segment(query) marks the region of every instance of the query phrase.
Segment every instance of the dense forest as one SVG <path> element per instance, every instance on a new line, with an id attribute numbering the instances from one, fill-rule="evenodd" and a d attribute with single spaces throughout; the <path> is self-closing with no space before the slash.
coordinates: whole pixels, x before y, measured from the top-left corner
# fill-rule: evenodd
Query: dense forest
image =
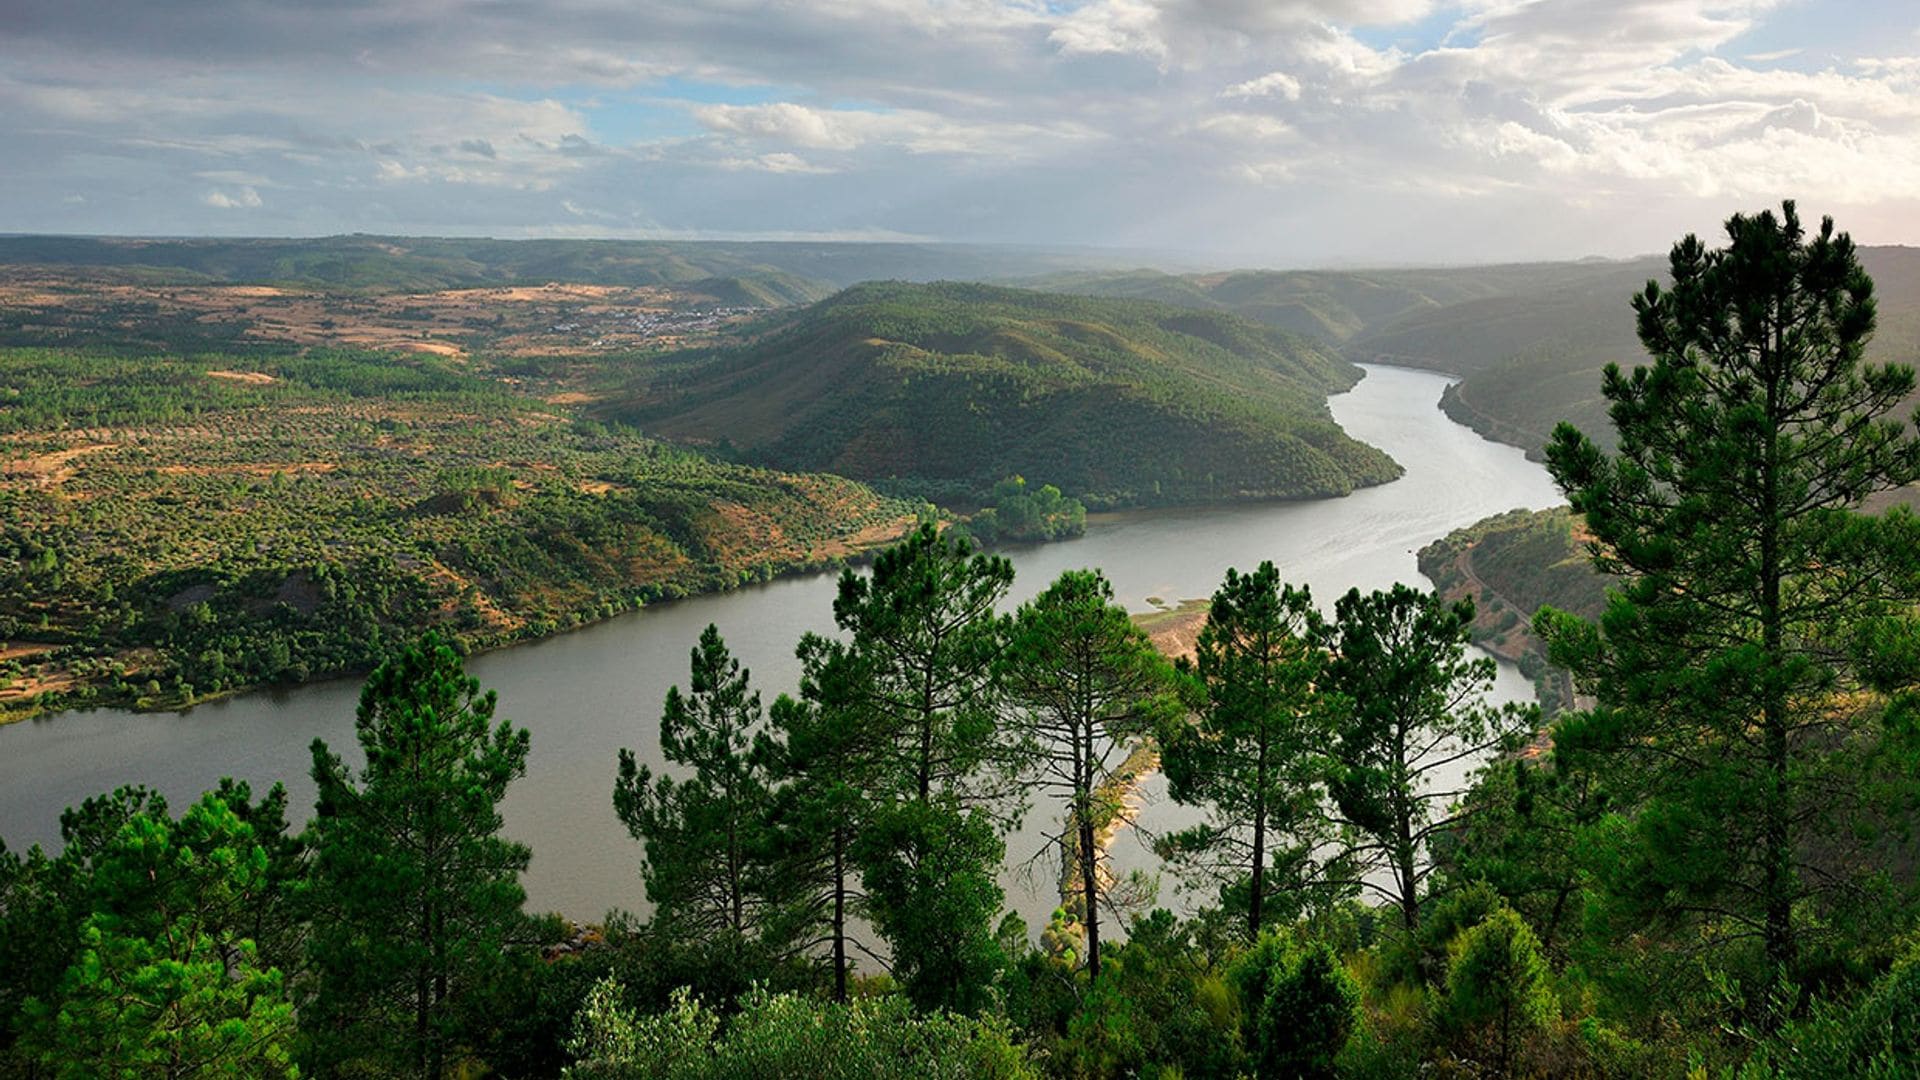
<path id="1" fill-rule="evenodd" d="M 230 780 L 180 812 L 138 787 L 100 795 L 62 816 L 63 850 L 0 854 L 0 1072 L 16 1076 L 1121 1077 L 1901 1077 L 1920 1071 L 1920 900 L 1913 871 L 1920 663 L 1920 518 L 1859 511 L 1870 495 L 1920 479 L 1920 438 L 1894 412 L 1916 389 L 1911 368 L 1862 362 L 1876 323 L 1873 287 L 1846 235 L 1802 226 L 1792 203 L 1729 221 L 1723 248 L 1686 237 L 1632 306 L 1649 365 L 1603 373 L 1612 437 L 1561 424 L 1546 454 L 1593 568 L 1612 582 L 1598 618 L 1547 607 L 1531 626 L 1583 698 L 1541 733 L 1536 709 L 1483 705 L 1494 664 L 1469 654 L 1476 605 L 1401 585 L 1321 604 L 1271 564 L 1225 573 L 1190 656 L 1170 664 L 1117 604 L 1098 570 L 1069 571 L 1010 612 L 1011 564 L 928 520 L 838 584 L 834 634 L 797 641 L 802 680 L 769 704 L 714 628 L 691 644 L 687 682 L 666 695 L 652 730 L 673 769 L 658 775 L 623 752 L 609 800 L 637 843 L 651 919 L 577 928 L 527 913 L 518 880 L 533 853 L 501 835 L 500 805 L 525 769 L 529 740 L 438 635 L 396 644 L 366 682 L 356 720 L 359 754 L 312 745 L 317 801 L 297 831 L 285 795 Z M 1123 792 L 1150 766 L 1194 819 L 1153 846 L 1199 906 L 1181 916 L 1106 863 L 1105 838 L 1126 825 Z M 997 876 L 1010 823 L 1025 811 L 1058 821 L 1064 902 L 1044 929 L 1005 916 Z"/>
<path id="2" fill-rule="evenodd" d="M 1042 475 L 1092 507 L 1337 495 L 1400 475 L 1390 458 L 1348 437 L 1330 417 L 1324 398 L 1357 382 L 1360 372 L 1315 342 L 1228 316 L 1136 301 L 1082 298 L 980 285 L 880 283 L 856 287 L 809 308 L 745 346 L 683 352 L 639 372 L 628 395 L 602 408 L 667 436 L 726 443 L 771 467 L 825 471 L 940 498 L 971 498 L 1009 474 Z"/>

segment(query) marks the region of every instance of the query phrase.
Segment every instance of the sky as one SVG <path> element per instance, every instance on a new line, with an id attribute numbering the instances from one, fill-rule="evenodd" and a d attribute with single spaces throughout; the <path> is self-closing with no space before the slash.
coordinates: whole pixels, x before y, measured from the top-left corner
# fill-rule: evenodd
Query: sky
<path id="1" fill-rule="evenodd" d="M 1685 232 L 1711 233 L 1727 215 L 1797 198 L 1804 216 L 1831 215 L 1860 242 L 1920 244 L 1920 1 L 1897 0 L 555 0 L 5 0 L 0 5 L 0 232 L 292 236 L 341 234 L 921 240 L 1105 247 L 1180 253 L 1224 265 L 1305 266 L 1619 256 L 1659 251 Z"/>

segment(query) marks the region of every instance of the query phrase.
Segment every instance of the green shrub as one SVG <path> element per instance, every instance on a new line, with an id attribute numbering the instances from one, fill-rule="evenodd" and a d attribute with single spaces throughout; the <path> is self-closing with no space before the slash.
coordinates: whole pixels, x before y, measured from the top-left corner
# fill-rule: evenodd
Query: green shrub
<path id="1" fill-rule="evenodd" d="M 665 1013 L 639 1016 L 622 1006 L 623 987 L 610 977 L 596 984 L 577 1020 L 575 1035 L 567 1047 L 577 1061 L 562 1074 L 569 1080 L 720 1080 L 749 1076 L 763 1080 L 1024 1080 L 1038 1076 L 1002 1023 L 943 1014 L 916 1015 L 902 997 L 889 996 L 835 1004 L 791 994 L 773 995 L 758 989 L 742 1000 L 740 1012 L 726 1020 L 683 989 L 675 993 Z"/>

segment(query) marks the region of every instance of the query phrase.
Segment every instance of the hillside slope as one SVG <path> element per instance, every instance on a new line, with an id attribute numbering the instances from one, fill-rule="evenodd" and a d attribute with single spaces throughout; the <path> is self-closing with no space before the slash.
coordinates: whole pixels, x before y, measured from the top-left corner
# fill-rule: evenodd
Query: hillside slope
<path id="1" fill-rule="evenodd" d="M 1152 270 L 1059 273 L 1021 282 L 1036 288 L 1081 295 L 1150 300 L 1235 314 L 1254 321 L 1340 345 L 1399 324 L 1470 302 L 1509 297 L 1577 283 L 1605 274 L 1615 264 L 1573 262 L 1422 269 L 1341 271 L 1289 271 L 1245 270 L 1222 273 L 1175 275 Z"/>
<path id="2" fill-rule="evenodd" d="M 1551 606 L 1596 621 L 1604 610 L 1609 579 L 1594 568 L 1585 547 L 1586 538 L 1567 506 L 1537 511 L 1513 510 L 1458 529 L 1418 551 L 1418 566 L 1448 601 L 1471 597 L 1477 610 L 1473 633 L 1475 642 L 1504 659 L 1515 662 L 1534 683 L 1541 700 L 1551 712 L 1574 704 L 1573 689 L 1565 673 L 1549 666 L 1545 644 L 1532 632 L 1531 621 L 1541 606 Z"/>
<path id="3" fill-rule="evenodd" d="M 1321 345 L 1236 318 L 1147 302 L 1081 298 L 979 285 L 878 283 L 856 287 L 797 315 L 748 346 L 688 353 L 646 371 L 611 411 L 665 437 L 733 446 L 757 462 L 879 481 L 928 497 L 968 499 L 1009 474 L 1027 474 L 1102 506 L 1248 498 L 1298 498 L 1336 495 L 1396 477 L 1400 470 L 1385 454 L 1349 438 L 1330 417 L 1325 398 L 1356 383 L 1361 372 Z"/>
<path id="4" fill-rule="evenodd" d="M 477 648 L 540 636 L 655 601 L 724 588 L 857 555 L 912 528 L 917 508 L 840 477 L 776 472 L 723 462 L 585 420 L 438 357 L 313 350 L 177 357 L 0 348 L 0 720 L 101 702 L 171 708 L 211 694 L 371 667 L 395 643 L 437 626 Z"/>
<path id="5" fill-rule="evenodd" d="M 1663 257 L 1623 265 L 1604 275 L 1529 294 L 1465 303 L 1415 316 L 1355 340 L 1345 350 L 1349 358 L 1431 368 L 1465 376 L 1442 400 L 1449 415 L 1492 438 L 1519 446 L 1537 457 L 1557 422 L 1567 419 L 1609 448 L 1615 438 L 1600 391 L 1601 373 L 1610 361 L 1628 367 L 1648 361 L 1638 342 L 1631 298 L 1650 279 L 1667 280 Z M 1920 364 L 1920 248 L 1862 247 L 1861 262 L 1875 281 L 1880 326 L 1867 355 L 1870 362 Z M 1903 418 L 1920 402 L 1911 400 L 1900 410 Z"/>

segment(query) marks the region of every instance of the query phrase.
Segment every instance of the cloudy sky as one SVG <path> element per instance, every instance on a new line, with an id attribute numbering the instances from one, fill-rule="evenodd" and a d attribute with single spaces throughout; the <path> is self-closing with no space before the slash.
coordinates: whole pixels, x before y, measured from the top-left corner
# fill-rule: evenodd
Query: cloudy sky
<path id="1" fill-rule="evenodd" d="M 1192 252 L 1205 261 L 1272 266 L 1634 254 L 1790 195 L 1868 242 L 1920 244 L 1920 3 L 1907 0 L 729 0 L 4 0 L 0 15 L 0 231 L 159 234 L 314 235 L 356 231 L 435 235 L 888 238 L 1108 246 Z"/>

